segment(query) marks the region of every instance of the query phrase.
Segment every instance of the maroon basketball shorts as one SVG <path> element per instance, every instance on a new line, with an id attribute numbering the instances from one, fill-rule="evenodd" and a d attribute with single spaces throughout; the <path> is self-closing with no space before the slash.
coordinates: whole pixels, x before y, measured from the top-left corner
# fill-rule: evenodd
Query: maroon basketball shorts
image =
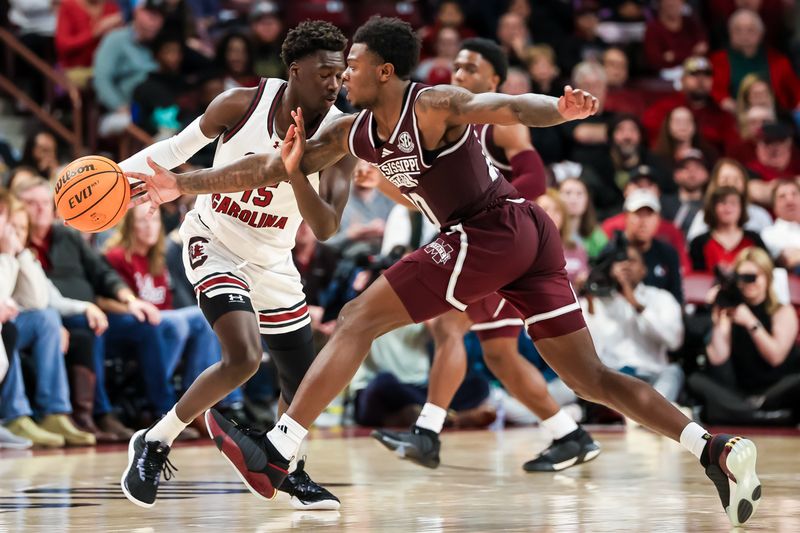
<path id="1" fill-rule="evenodd" d="M 562 244 L 556 227 L 540 207 L 524 200 L 506 200 L 439 234 L 435 240 L 402 259 L 385 272 L 385 277 L 414 321 L 420 323 L 455 308 L 462 311 L 496 292 L 518 311 L 533 340 L 564 335 L 585 327 L 581 309 L 567 277 Z"/>
<path id="2" fill-rule="evenodd" d="M 502 338 L 510 338 L 517 339 L 524 324 L 524 319 L 516 309 L 506 300 L 495 292 L 478 301 L 468 305 L 465 311 L 472 322 L 471 331 L 475 332 L 480 341 Z"/>

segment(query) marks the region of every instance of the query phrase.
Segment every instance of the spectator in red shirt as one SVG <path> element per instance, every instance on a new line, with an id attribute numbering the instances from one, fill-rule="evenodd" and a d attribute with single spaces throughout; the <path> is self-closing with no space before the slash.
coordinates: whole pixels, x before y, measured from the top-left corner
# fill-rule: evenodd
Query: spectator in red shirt
<path id="1" fill-rule="evenodd" d="M 757 13 L 747 9 L 740 9 L 729 18 L 730 46 L 711 55 L 711 61 L 714 66 L 713 97 L 727 111 L 736 112 L 736 104 L 734 99 L 745 76 L 752 73 L 760 74 L 764 79 L 769 79 L 779 106 L 787 110 L 794 110 L 800 108 L 800 81 L 795 74 L 789 61 L 783 54 L 763 44 L 764 25 Z"/>
<path id="2" fill-rule="evenodd" d="M 208 367 L 221 361 L 221 346 L 199 307 L 193 306 L 174 310 L 172 303 L 172 290 L 166 263 L 166 244 L 160 216 L 148 216 L 146 206 L 139 206 L 128 211 L 122 221 L 117 233 L 109 242 L 105 256 L 107 261 L 134 292 L 136 297 L 155 306 L 160 312 L 160 320 L 171 334 L 166 335 L 170 349 L 163 367 L 167 375 L 155 376 L 151 375 L 146 378 L 170 383 L 179 361 L 183 360 L 183 374 L 182 385 L 185 389 Z M 235 404 L 243 401 L 242 392 L 237 389 L 224 400 L 223 404 Z M 152 373 L 156 369 L 144 369 Z M 174 392 L 171 386 L 167 388 Z"/>
<path id="3" fill-rule="evenodd" d="M 676 107 L 685 106 L 693 113 L 701 135 L 720 152 L 724 152 L 726 145 L 734 143 L 739 139 L 736 133 L 736 123 L 733 115 L 723 110 L 711 97 L 712 83 L 712 72 L 711 65 L 705 57 L 691 57 L 684 62 L 684 71 L 681 81 L 681 92 L 664 98 L 646 110 L 643 116 L 643 122 L 648 132 L 650 139 L 657 140 L 660 127 L 669 112 Z"/>
<path id="4" fill-rule="evenodd" d="M 688 271 L 690 264 L 686 249 L 686 243 L 682 232 L 670 220 L 660 217 L 654 237 L 671 245 L 678 254 L 681 268 Z M 632 177 L 625 187 L 623 193 L 626 199 L 635 191 L 645 190 L 658 197 L 662 195 L 657 183 L 650 174 L 648 167 L 642 166 Z M 621 213 L 605 220 L 601 227 L 610 239 L 617 230 L 625 230 L 627 213 Z"/>
<path id="5" fill-rule="evenodd" d="M 732 187 L 723 186 L 717 189 L 707 196 L 704 209 L 704 218 L 710 230 L 700 235 L 690 243 L 690 254 L 693 271 L 713 273 L 716 266 L 729 270 L 733 264 L 737 255 L 744 249 L 754 246 L 767 250 L 758 233 L 743 229 L 747 219 L 747 213 L 745 209 L 746 199 L 743 193 Z"/>
<path id="6" fill-rule="evenodd" d="M 58 11 L 55 39 L 55 45 L 58 62 L 73 82 L 83 87 L 91 76 L 91 68 L 93 63 L 94 53 L 102 37 L 111 30 L 121 27 L 124 23 L 123 19 L 115 2 L 111 0 L 64 0 Z"/>
<path id="7" fill-rule="evenodd" d="M 764 206 L 770 206 L 775 180 L 793 178 L 800 174 L 800 153 L 794 145 L 792 135 L 792 128 L 785 124 L 778 122 L 764 123 L 757 136 L 756 141 L 755 158 L 747 164 L 748 169 L 759 178 L 752 181 L 749 194 L 752 201 Z"/>
<path id="8" fill-rule="evenodd" d="M 449 85 L 452 74 L 452 66 L 460 48 L 461 40 L 458 32 L 455 28 L 449 27 L 442 27 L 437 35 L 435 44 L 436 52 L 435 56 L 424 60 L 419 64 L 414 73 L 414 78 L 421 80 L 425 83 L 433 85 L 445 83 Z"/>
<path id="9" fill-rule="evenodd" d="M 631 89 L 628 85 L 629 73 L 629 59 L 623 50 L 613 46 L 604 52 L 602 58 L 602 64 L 606 72 L 608 87 L 605 105 L 605 110 L 614 113 L 632 114 L 640 117 L 645 112 L 645 103 L 640 90 Z"/>
<path id="10" fill-rule="evenodd" d="M 644 52 L 648 67 L 655 70 L 668 69 L 681 65 L 687 58 L 693 55 L 701 56 L 707 54 L 708 48 L 707 36 L 700 22 L 694 17 L 686 14 L 686 2 L 682 0 L 661 0 L 659 4 L 658 17 L 647 24 L 644 40 Z"/>
<path id="11" fill-rule="evenodd" d="M 216 58 L 220 68 L 225 71 L 225 90 L 240 87 L 254 87 L 258 85 L 259 79 L 255 73 L 253 63 L 254 59 L 252 45 L 250 41 L 243 34 L 232 32 L 225 36 L 218 44 Z"/>
<path id="12" fill-rule="evenodd" d="M 464 24 L 465 17 L 461 6 L 458 0 L 444 0 L 439 3 L 435 21 L 433 25 L 426 26 L 420 29 L 419 33 L 422 42 L 421 57 L 423 59 L 436 55 L 436 41 L 441 29 L 446 27 L 455 29 L 459 35 L 459 41 L 476 36 L 475 32 Z"/>
<path id="13" fill-rule="evenodd" d="M 681 106 L 670 111 L 663 123 L 656 146 L 653 152 L 673 165 L 676 161 L 681 159 L 692 149 L 700 150 L 703 154 L 704 158 L 713 164 L 716 160 L 718 155 L 715 149 L 703 139 L 697 127 L 694 116 L 687 107 Z"/>

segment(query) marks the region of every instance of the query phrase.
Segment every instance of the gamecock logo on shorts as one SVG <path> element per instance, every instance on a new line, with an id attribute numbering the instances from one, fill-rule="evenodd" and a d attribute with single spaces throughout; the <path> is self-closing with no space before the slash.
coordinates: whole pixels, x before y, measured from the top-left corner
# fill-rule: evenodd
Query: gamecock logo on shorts
<path id="1" fill-rule="evenodd" d="M 433 260 L 438 264 L 445 264 L 452 258 L 453 247 L 449 244 L 445 243 L 440 237 L 434 241 L 424 247 L 424 251 L 431 255 Z"/>
<path id="2" fill-rule="evenodd" d="M 208 239 L 201 237 L 193 237 L 189 240 L 188 247 L 188 251 L 190 262 L 192 269 L 195 269 L 205 263 L 208 257 L 205 251 L 205 244 L 209 243 Z"/>

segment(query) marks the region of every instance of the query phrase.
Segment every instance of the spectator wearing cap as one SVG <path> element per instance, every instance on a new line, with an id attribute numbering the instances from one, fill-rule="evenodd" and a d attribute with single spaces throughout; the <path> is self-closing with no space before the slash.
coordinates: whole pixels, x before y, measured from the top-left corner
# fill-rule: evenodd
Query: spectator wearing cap
<path id="1" fill-rule="evenodd" d="M 690 264 L 686 250 L 686 244 L 683 234 L 671 221 L 661 215 L 656 231 L 655 237 L 671 245 L 679 255 L 681 267 L 685 269 L 689 268 Z M 649 166 L 642 165 L 633 171 L 630 179 L 623 190 L 623 194 L 626 199 L 633 193 L 637 191 L 647 191 L 659 198 L 661 194 L 659 186 L 652 175 Z M 614 235 L 616 231 L 623 230 L 626 226 L 627 213 L 621 213 L 605 220 L 602 224 L 602 229 L 609 238 Z M 660 202 L 660 206 L 664 205 Z"/>
<path id="2" fill-rule="evenodd" d="M 132 22 L 124 27 L 109 32 L 101 41 L 94 58 L 94 87 L 99 101 L 111 114 L 102 118 L 100 126 L 101 134 L 111 135 L 122 131 L 130 121 L 130 106 L 135 88 L 144 81 L 149 73 L 156 70 L 158 66 L 148 45 L 156 36 L 162 27 L 164 18 L 163 13 L 164 0 L 142 0 L 134 9 Z"/>
<path id="3" fill-rule="evenodd" d="M 706 198 L 717 189 L 724 186 L 732 187 L 743 193 L 745 200 L 744 208 L 747 214 L 745 229 L 759 233 L 765 228 L 772 224 L 772 218 L 766 209 L 749 201 L 749 192 L 753 183 L 749 181 L 748 173 L 745 167 L 736 160 L 728 158 L 721 158 L 713 168 L 704 198 Z M 708 231 L 709 228 L 704 219 L 704 212 L 698 212 L 691 224 L 686 238 L 689 243 L 698 236 Z"/>
<path id="4" fill-rule="evenodd" d="M 286 78 L 286 69 L 280 56 L 284 32 L 284 26 L 280 16 L 280 10 L 276 3 L 269 1 L 260 1 L 254 5 L 249 15 L 249 34 L 253 47 L 253 68 L 257 76 L 268 78 Z"/>
<path id="5" fill-rule="evenodd" d="M 702 56 L 708 53 L 708 42 L 706 34 L 699 20 L 690 13 L 684 0 L 659 0 L 658 16 L 647 24 L 644 40 L 644 53 L 648 68 L 658 71 L 664 69 L 669 69 L 680 65 L 689 57 L 695 55 Z"/>
<path id="6" fill-rule="evenodd" d="M 800 82 L 794 72 L 790 62 L 784 55 L 764 44 L 764 24 L 757 13 L 748 9 L 738 9 L 728 20 L 730 44 L 726 49 L 718 51 L 711 56 L 711 61 L 714 66 L 714 74 L 712 96 L 723 108 L 734 113 L 737 107 L 734 99 L 738 92 L 741 82 L 748 74 L 757 73 L 770 80 L 778 105 L 787 110 L 794 110 L 800 108 Z"/>
<path id="7" fill-rule="evenodd" d="M 800 154 L 794 145 L 792 136 L 793 132 L 791 127 L 780 122 L 764 123 L 756 138 L 755 157 L 747 165 L 748 169 L 759 179 L 753 180 L 751 188 L 749 192 L 751 200 L 761 205 L 768 206 L 771 201 L 772 189 L 774 185 L 773 180 L 792 178 L 800 173 Z"/>
<path id="8" fill-rule="evenodd" d="M 650 139 L 656 141 L 661 126 L 669 112 L 676 107 L 683 106 L 687 107 L 693 114 L 701 135 L 722 154 L 727 146 L 737 141 L 735 118 L 719 106 L 712 97 L 712 73 L 711 64 L 705 57 L 693 56 L 686 60 L 683 65 L 683 74 L 681 78 L 681 92 L 665 97 L 646 110 L 642 118 Z"/>
<path id="9" fill-rule="evenodd" d="M 628 114 L 639 116 L 645 111 L 645 103 L 641 91 L 629 87 L 629 58 L 621 48 L 612 47 L 603 52 L 602 63 L 606 73 L 608 86 L 605 106 L 606 110 L 613 113 Z"/>
<path id="10" fill-rule="evenodd" d="M 729 186 L 722 186 L 707 194 L 704 203 L 704 219 L 710 230 L 692 240 L 690 244 L 690 254 L 693 271 L 713 273 L 718 266 L 725 270 L 729 270 L 738 254 L 743 250 L 755 246 L 766 249 L 758 233 L 744 229 L 747 218 L 745 193 Z"/>
<path id="11" fill-rule="evenodd" d="M 782 266 L 798 275 L 800 266 L 800 184 L 793 180 L 779 180 L 773 190 L 772 210 L 776 218 L 774 224 L 764 229 L 761 233 L 761 237 L 770 254 L 778 266 Z"/>
<path id="12" fill-rule="evenodd" d="M 680 259 L 678 253 L 673 246 L 655 237 L 661 220 L 660 213 L 661 206 L 657 195 L 651 190 L 641 189 L 631 192 L 625 202 L 625 235 L 629 244 L 639 251 L 647 268 L 647 273 L 643 280 L 644 284 L 660 288 L 670 292 L 679 303 L 683 302 Z"/>
<path id="13" fill-rule="evenodd" d="M 670 221 L 686 236 L 692 223 L 697 215 L 703 209 L 703 195 L 705 188 L 709 181 L 710 175 L 707 163 L 702 153 L 695 149 L 689 149 L 677 162 L 673 173 L 673 177 L 678 189 L 675 193 L 666 194 L 661 196 L 662 216 Z"/>
<path id="14" fill-rule="evenodd" d="M 600 62 L 602 55 L 608 44 L 598 34 L 598 26 L 600 21 L 598 13 L 600 8 L 597 2 L 593 0 L 584 0 L 579 2 L 574 12 L 574 30 L 572 34 L 565 34 L 561 39 L 557 47 L 557 58 L 562 72 L 571 72 L 577 64 L 586 61 Z"/>
<path id="15" fill-rule="evenodd" d="M 91 79 L 94 54 L 103 36 L 125 23 L 116 3 L 112 0 L 63 0 L 58 11 L 55 38 L 55 46 L 59 64 L 72 81 L 82 87 Z"/>

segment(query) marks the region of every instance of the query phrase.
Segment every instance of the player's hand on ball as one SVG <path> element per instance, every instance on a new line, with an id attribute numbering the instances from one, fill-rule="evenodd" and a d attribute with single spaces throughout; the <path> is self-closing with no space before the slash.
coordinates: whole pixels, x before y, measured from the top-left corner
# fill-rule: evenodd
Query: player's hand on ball
<path id="1" fill-rule="evenodd" d="M 154 171 L 153 175 L 135 172 L 126 172 L 124 176 L 138 182 L 131 184 L 131 200 L 129 208 L 148 202 L 151 204 L 147 215 L 153 215 L 161 204 L 173 201 L 181 195 L 179 188 L 176 174 L 157 164 L 148 156 L 147 163 Z"/>
<path id="2" fill-rule="evenodd" d="M 298 107 L 296 111 L 292 111 L 291 115 L 295 122 L 288 129 L 284 140 L 281 147 L 281 156 L 288 176 L 290 177 L 294 174 L 301 173 L 300 168 L 300 164 L 305 148 L 306 140 L 302 110 Z"/>
<path id="3" fill-rule="evenodd" d="M 559 98 L 558 103 L 558 109 L 560 114 L 567 120 L 577 120 L 586 118 L 597 113 L 599 107 L 599 103 L 596 97 L 585 91 L 578 89 L 574 89 L 570 86 L 565 86 L 564 95 Z"/>

